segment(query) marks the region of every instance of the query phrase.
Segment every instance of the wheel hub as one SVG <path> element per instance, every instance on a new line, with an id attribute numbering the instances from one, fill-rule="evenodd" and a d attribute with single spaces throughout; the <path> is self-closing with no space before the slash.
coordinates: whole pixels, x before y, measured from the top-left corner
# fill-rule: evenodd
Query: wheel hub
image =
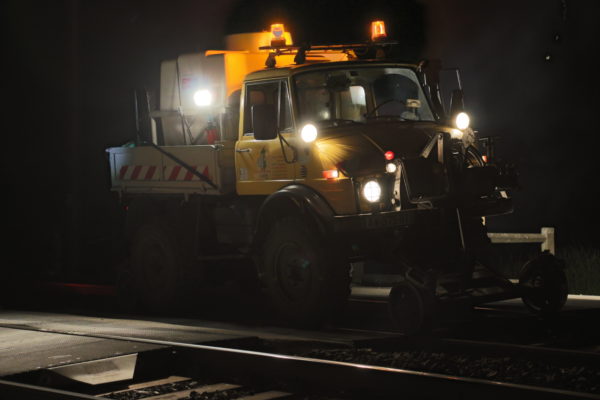
<path id="1" fill-rule="evenodd" d="M 307 294 L 310 288 L 312 271 L 312 260 L 306 253 L 302 247 L 294 243 L 285 243 L 280 248 L 277 254 L 275 266 L 277 275 L 281 288 L 287 297 L 291 300 L 300 300 Z"/>

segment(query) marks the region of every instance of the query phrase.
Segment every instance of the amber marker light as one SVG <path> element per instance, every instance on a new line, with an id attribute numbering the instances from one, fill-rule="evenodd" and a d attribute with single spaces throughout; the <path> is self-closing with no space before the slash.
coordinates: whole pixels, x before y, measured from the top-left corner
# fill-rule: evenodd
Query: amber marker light
<path id="1" fill-rule="evenodd" d="M 385 39 L 387 36 L 385 28 L 385 25 L 384 21 L 379 20 L 377 21 L 372 21 L 371 24 L 371 40 L 373 41 Z"/>

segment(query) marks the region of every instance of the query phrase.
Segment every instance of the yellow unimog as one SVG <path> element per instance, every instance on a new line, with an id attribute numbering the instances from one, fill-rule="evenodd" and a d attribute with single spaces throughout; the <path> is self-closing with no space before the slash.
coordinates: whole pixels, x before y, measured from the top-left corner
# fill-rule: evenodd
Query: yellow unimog
<path id="1" fill-rule="evenodd" d="M 125 293 L 147 308 L 165 310 L 184 292 L 213 284 L 215 276 L 255 278 L 280 316 L 295 323 L 319 323 L 337 314 L 348 298 L 352 286 L 365 285 L 371 273 L 390 276 L 390 310 L 401 331 L 412 334 L 429 326 L 438 306 L 456 301 L 471 304 L 522 295 L 523 291 L 485 268 L 488 241 L 482 217 L 511 212 L 512 204 L 506 190 L 512 185 L 513 176 L 491 164 L 477 149 L 479 143 L 463 109 L 461 88 L 453 91 L 449 108 L 442 105 L 439 81 L 439 62 L 403 63 L 387 57 L 396 43 L 386 40 L 384 22 L 375 21 L 370 42 L 315 46 L 295 46 L 282 24 L 273 24 L 271 31 L 227 36 L 227 50 L 184 55 L 161 64 L 160 110 L 150 110 L 148 95 L 137 95 L 138 133 L 135 143 L 108 149 L 113 191 L 117 191 L 127 212 L 126 237 L 129 247 L 129 266 L 120 273 Z M 539 290 L 523 295 L 541 311 L 560 308 L 564 302 L 562 290 Z"/>

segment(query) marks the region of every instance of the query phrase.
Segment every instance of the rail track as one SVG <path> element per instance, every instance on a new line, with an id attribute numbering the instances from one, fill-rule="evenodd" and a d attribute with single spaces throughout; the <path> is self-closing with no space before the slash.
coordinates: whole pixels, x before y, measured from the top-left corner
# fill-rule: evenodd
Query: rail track
<path id="1" fill-rule="evenodd" d="M 533 368 L 537 365 L 553 366 L 557 379 L 562 375 L 579 375 L 587 381 L 595 377 L 600 382 L 600 354 L 504 344 L 444 339 L 388 337 L 358 342 L 352 347 L 332 347 L 331 343 L 312 343 L 310 350 L 291 341 L 266 341 L 248 348 L 235 348 L 105 334 L 94 334 L 74 331 L 41 329 L 7 324 L 0 327 L 64 335 L 71 335 L 158 345 L 163 348 L 139 354 L 133 380 L 94 386 L 68 383 L 42 370 L 3 378 L 0 382 L 0 398 L 79 399 L 103 398 L 128 399 L 228 399 L 265 400 L 273 398 L 305 399 L 344 398 L 382 399 L 402 396 L 406 398 L 487 399 L 525 398 L 532 399 L 600 399 L 600 383 L 588 382 L 577 386 L 577 378 L 571 386 L 553 387 L 553 382 L 518 379 L 516 383 L 502 374 L 489 374 L 481 360 L 504 360 L 508 368 L 523 359 Z M 416 360 L 428 360 L 447 365 L 471 365 L 490 376 L 473 374 L 469 371 L 439 372 L 436 368 L 409 367 Z"/>

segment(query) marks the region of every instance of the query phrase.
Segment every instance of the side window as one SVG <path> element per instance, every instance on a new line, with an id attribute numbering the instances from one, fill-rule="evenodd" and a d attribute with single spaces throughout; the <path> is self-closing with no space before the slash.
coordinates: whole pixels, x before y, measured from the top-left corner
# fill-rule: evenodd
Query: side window
<path id="1" fill-rule="evenodd" d="M 248 84 L 246 88 L 246 93 L 244 111 L 244 135 L 253 135 L 252 116 L 252 106 L 262 104 L 271 104 L 275 105 L 275 109 L 279 111 L 279 119 L 278 117 L 279 128 L 281 132 L 290 132 L 292 128 L 291 108 L 289 102 L 288 87 L 286 81 L 273 82 L 254 84 Z"/>
<path id="2" fill-rule="evenodd" d="M 268 82 L 270 83 L 250 84 L 247 86 L 245 102 L 244 117 L 244 134 L 253 134 L 252 119 L 252 106 L 262 104 L 272 104 L 277 106 L 278 100 L 279 82 Z"/>

